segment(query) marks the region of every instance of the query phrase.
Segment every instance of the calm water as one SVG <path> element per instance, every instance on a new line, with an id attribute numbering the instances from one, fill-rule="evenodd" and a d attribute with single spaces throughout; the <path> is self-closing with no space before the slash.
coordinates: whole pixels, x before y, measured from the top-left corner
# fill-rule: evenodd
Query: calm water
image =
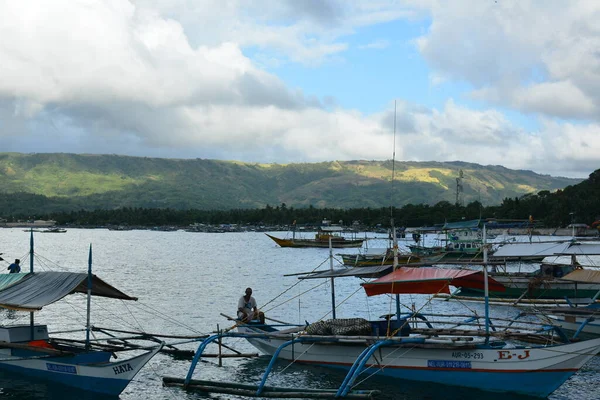
<path id="1" fill-rule="evenodd" d="M 93 246 L 93 272 L 128 294 L 140 298 L 136 303 L 105 299 L 94 299 L 91 318 L 96 326 L 130 330 L 139 329 L 152 333 L 203 334 L 232 326 L 220 313 L 235 316 L 237 300 L 247 286 L 252 287 L 257 301 L 268 317 L 293 323 L 311 322 L 328 317 L 331 302 L 329 281 L 299 281 L 296 277 L 283 275 L 329 268 L 328 249 L 281 249 L 262 233 L 241 233 L 209 234 L 205 233 L 69 229 L 66 234 L 35 233 L 36 270 L 53 270 L 86 271 L 89 245 Z M 140 373 L 122 394 L 120 399 L 178 399 L 235 398 L 226 396 L 184 392 L 179 389 L 162 387 L 162 376 L 185 377 L 190 362 L 158 354 Z M 382 399 L 407 400 L 442 399 L 449 400 L 469 399 L 515 400 L 521 397 L 489 394 L 471 390 L 407 382 L 389 384 L 385 379 L 374 378 L 364 383 L 363 388 L 382 390 Z M 335 286 L 339 317 L 363 316 L 371 319 L 394 310 L 388 298 L 380 295 L 366 300 L 355 278 L 336 279 Z M 218 367 L 213 359 L 200 363 L 194 378 L 253 383 L 258 383 L 269 359 L 262 357 L 257 359 L 225 359 L 223 367 Z M 296 366 L 283 363 L 269 377 L 268 385 L 335 388 L 343 381 L 344 374 L 327 369 Z M 14 399 L 65 399 L 98 398 L 30 381 L 0 373 L 0 397 Z M 83 326 L 85 319 L 85 297 L 74 295 L 37 313 L 35 321 L 48 324 L 51 333 Z M 579 399 L 599 399 L 600 362 L 598 356 L 549 398 L 554 400 Z M 0 229 L 0 250 L 7 261 L 17 258 L 25 259 L 29 249 L 29 234 L 20 229 Z M 422 312 L 464 311 L 458 303 L 436 301 Z M 3 322 L 28 322 L 29 314 L 0 312 Z M 242 339 L 231 339 L 227 343 L 244 353 L 257 351 Z M 423 296 L 402 296 L 403 303 L 421 306 L 427 299 Z M 507 306 L 492 308 L 493 313 L 514 316 L 519 311 Z M 386 241 L 371 241 L 371 247 L 385 247 Z M 334 250 L 335 253 L 357 251 L 345 249 Z M 24 260 L 21 264 L 28 270 L 30 261 Z M 479 304 L 469 304 L 470 308 L 481 309 Z M 197 344 L 180 346 L 195 349 Z M 2 270 L 9 264 L 1 262 Z"/>

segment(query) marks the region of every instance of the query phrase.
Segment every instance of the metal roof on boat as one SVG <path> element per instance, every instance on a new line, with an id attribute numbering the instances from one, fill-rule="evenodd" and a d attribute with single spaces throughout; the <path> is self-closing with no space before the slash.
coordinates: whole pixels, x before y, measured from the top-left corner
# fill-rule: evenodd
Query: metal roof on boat
<path id="1" fill-rule="evenodd" d="M 26 311 L 36 311 L 47 305 L 55 302 L 72 293 L 87 293 L 87 285 L 88 275 L 84 273 L 64 272 L 36 272 L 27 274 L 19 280 L 9 285 L 4 284 L 14 279 L 10 275 L 24 275 L 22 274 L 0 274 L 0 307 Z M 137 298 L 128 296 L 93 274 L 91 295 L 127 300 L 137 300 Z"/>
<path id="2" fill-rule="evenodd" d="M 523 243 L 514 243 L 504 244 L 495 251 L 493 255 L 494 258 L 513 257 L 525 257 L 538 256 L 542 257 L 553 256 L 562 253 L 570 246 L 570 242 L 557 242 L 535 243 L 521 242 Z"/>
<path id="3" fill-rule="evenodd" d="M 584 243 L 566 241 L 564 242 L 551 242 L 529 243 L 525 242 L 519 243 L 511 243 L 503 245 L 496 250 L 493 255 L 494 258 L 513 257 L 544 256 L 544 257 L 562 255 L 600 255 L 600 244 Z"/>
<path id="4" fill-rule="evenodd" d="M 571 244 L 567 249 L 557 254 L 564 255 L 600 255 L 600 244 L 586 243 L 576 243 Z"/>

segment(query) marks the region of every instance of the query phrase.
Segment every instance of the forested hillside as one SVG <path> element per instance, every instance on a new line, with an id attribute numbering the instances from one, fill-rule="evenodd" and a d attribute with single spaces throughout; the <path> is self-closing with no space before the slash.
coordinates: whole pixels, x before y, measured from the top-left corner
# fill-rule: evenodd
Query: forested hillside
<path id="1" fill-rule="evenodd" d="M 319 163 L 279 164 L 265 164 L 196 159 L 188 160 L 101 155 L 0 153 L 0 185 L 3 195 L 0 201 L 0 214 L 4 216 L 75 210 L 115 209 L 125 207 L 217 210 L 262 208 L 268 205 L 285 204 L 289 207 L 344 208 L 374 208 L 412 204 L 433 205 L 441 201 L 457 203 L 457 178 L 462 174 L 459 203 L 465 205 L 476 200 L 486 206 L 498 205 L 506 198 L 515 198 L 544 191 L 551 192 L 580 182 L 581 180 L 540 175 L 530 171 L 510 170 L 500 166 L 488 166 L 459 162 L 396 162 L 395 179 L 392 185 L 392 161 L 336 161 Z"/>

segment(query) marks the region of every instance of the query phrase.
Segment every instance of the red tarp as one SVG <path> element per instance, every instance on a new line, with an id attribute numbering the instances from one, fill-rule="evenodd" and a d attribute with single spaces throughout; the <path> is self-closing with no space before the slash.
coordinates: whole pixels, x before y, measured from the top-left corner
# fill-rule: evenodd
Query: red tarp
<path id="1" fill-rule="evenodd" d="M 483 272 L 470 270 L 445 269 L 435 268 L 419 268 L 403 267 L 391 273 L 369 283 L 362 284 L 368 296 L 383 294 L 404 294 L 402 293 L 424 294 L 450 293 L 449 286 L 461 287 L 479 289 L 484 290 L 484 277 Z M 489 291 L 505 291 L 505 287 L 501 284 L 488 276 Z"/>

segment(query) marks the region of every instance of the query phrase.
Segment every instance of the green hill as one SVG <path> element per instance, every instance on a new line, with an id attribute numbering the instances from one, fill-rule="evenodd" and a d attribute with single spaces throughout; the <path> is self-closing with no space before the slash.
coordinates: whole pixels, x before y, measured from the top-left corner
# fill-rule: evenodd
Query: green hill
<path id="1" fill-rule="evenodd" d="M 34 205 L 41 212 L 84 209 L 108 209 L 128 207 L 190 209 L 214 209 L 257 208 L 284 203 L 294 207 L 328 207 L 335 208 L 382 207 L 389 206 L 392 200 L 395 206 L 410 204 L 435 204 L 441 201 L 455 202 L 458 172 L 463 171 L 461 198 L 464 204 L 477 200 L 486 205 L 500 204 L 504 198 L 520 196 L 545 190 L 552 191 L 582 182 L 577 179 L 552 177 L 522 170 L 512 170 L 499 166 L 485 166 L 461 162 L 396 162 L 394 182 L 392 186 L 392 161 L 337 161 L 317 163 L 266 164 L 197 159 L 187 160 L 104 155 L 0 153 L 0 185 L 3 194 L 21 199 L 18 204 L 0 202 L 5 214 L 11 214 Z"/>

